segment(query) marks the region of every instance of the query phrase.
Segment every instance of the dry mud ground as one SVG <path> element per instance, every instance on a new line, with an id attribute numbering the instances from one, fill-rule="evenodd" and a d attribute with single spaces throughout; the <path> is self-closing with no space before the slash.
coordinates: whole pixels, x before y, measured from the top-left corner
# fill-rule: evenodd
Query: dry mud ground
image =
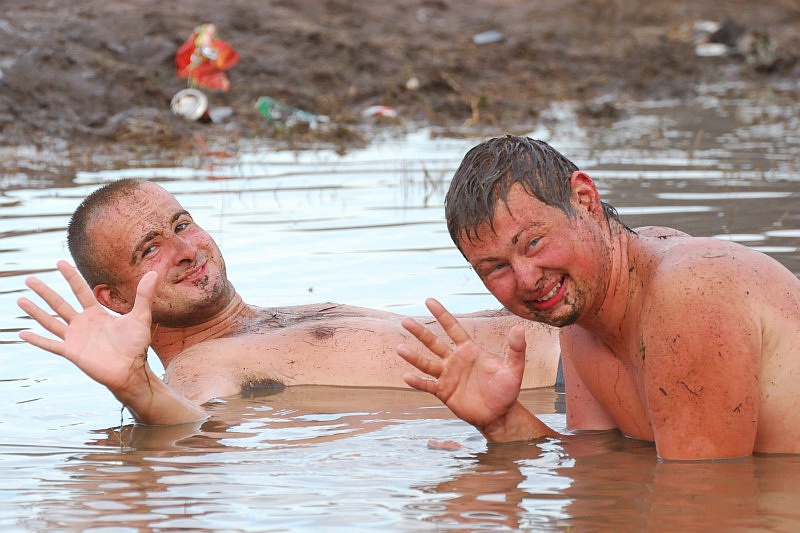
<path id="1" fill-rule="evenodd" d="M 305 146 L 334 145 L 341 151 L 368 141 L 374 128 L 405 128 L 425 123 L 446 134 L 496 134 L 529 128 L 553 101 L 577 101 L 583 121 L 610 121 L 624 112 L 629 99 L 692 99 L 701 84 L 712 81 L 736 81 L 731 90 L 746 98 L 749 91 L 775 91 L 796 99 L 800 90 L 800 0 L 676 0 L 652 2 L 637 0 L 407 0 L 363 2 L 343 0 L 185 0 L 177 3 L 157 0 L 4 0 L 0 21 L 0 185 L 5 189 L 28 184 L 69 183 L 74 170 L 172 162 L 222 152 L 234 154 L 244 145 Z M 170 113 L 169 99 L 187 83 L 175 76 L 174 53 L 197 24 L 214 22 L 221 37 L 233 45 L 242 58 L 230 73 L 231 91 L 209 94 L 212 108 L 230 108 L 234 114 L 219 123 L 203 124 L 187 121 Z M 727 18 L 768 40 L 773 55 L 768 64 L 750 65 L 740 53 L 700 58 L 695 52 L 697 34 L 693 24 L 700 20 L 724 22 Z M 272 96 L 300 108 L 331 117 L 330 127 L 318 130 L 277 128 L 254 109 L 258 96 Z M 364 118 L 362 110 L 378 103 L 396 109 L 398 118 Z M 500 32 L 502 41 L 477 45 L 474 35 L 491 30 Z"/>

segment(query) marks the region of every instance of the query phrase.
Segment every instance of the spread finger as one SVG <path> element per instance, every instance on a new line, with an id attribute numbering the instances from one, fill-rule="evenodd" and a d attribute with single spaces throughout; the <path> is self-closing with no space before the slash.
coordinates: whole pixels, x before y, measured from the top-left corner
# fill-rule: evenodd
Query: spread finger
<path id="1" fill-rule="evenodd" d="M 71 321 L 73 317 L 77 314 L 74 308 L 62 297 L 42 281 L 34 277 L 30 277 L 24 282 L 30 288 L 48 304 L 53 311 L 67 322 Z"/>
<path id="2" fill-rule="evenodd" d="M 439 302 L 432 298 L 426 299 L 426 306 L 439 323 L 450 338 L 457 344 L 461 344 L 472 340 L 470 336 L 457 319 Z"/>
<path id="3" fill-rule="evenodd" d="M 396 351 L 403 359 L 420 371 L 437 379 L 441 374 L 443 366 L 440 360 L 432 359 L 422 356 L 417 352 L 406 345 L 402 344 L 397 346 Z"/>
<path id="4" fill-rule="evenodd" d="M 18 306 L 49 332 L 61 338 L 64 336 L 66 327 L 65 323 L 51 315 L 26 298 L 20 298 L 18 301 Z"/>
<path id="5" fill-rule="evenodd" d="M 71 289 L 84 309 L 98 304 L 96 299 L 91 289 L 83 278 L 74 267 L 65 261 L 62 260 L 57 262 L 57 268 L 68 283 Z"/>
<path id="6" fill-rule="evenodd" d="M 416 320 L 410 318 L 406 318 L 402 322 L 403 327 L 417 338 L 425 347 L 438 356 L 442 358 L 447 357 L 450 352 L 451 346 Z"/>

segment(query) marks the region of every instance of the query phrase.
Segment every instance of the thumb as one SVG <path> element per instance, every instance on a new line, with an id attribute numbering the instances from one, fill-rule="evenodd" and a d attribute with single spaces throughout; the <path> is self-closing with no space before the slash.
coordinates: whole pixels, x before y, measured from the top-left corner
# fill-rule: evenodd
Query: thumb
<path id="1" fill-rule="evenodd" d="M 526 356 L 526 347 L 525 328 L 523 325 L 517 324 L 510 329 L 508 337 L 509 342 L 507 355 L 508 363 L 514 366 L 520 365 L 524 367 Z"/>
<path id="2" fill-rule="evenodd" d="M 146 314 L 149 321 L 153 296 L 158 278 L 158 273 L 154 271 L 150 271 L 143 275 L 137 287 L 137 293 L 133 308 L 131 312 L 140 315 Z"/>

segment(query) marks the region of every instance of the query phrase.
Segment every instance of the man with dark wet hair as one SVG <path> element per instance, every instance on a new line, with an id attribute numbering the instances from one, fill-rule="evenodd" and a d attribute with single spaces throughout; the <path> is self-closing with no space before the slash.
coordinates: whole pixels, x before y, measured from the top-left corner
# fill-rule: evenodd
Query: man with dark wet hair
<path id="1" fill-rule="evenodd" d="M 63 260 L 58 265 L 83 309 L 77 311 L 42 281 L 32 277 L 25 281 L 57 314 L 53 316 L 24 297 L 18 305 L 58 339 L 48 338 L 27 330 L 20 333 L 22 340 L 64 357 L 107 388 L 131 411 L 137 421 L 149 424 L 170 424 L 200 420 L 206 415 L 201 405 L 210 399 L 261 390 L 270 391 L 289 385 L 316 385 L 406 387 L 401 377 L 403 364 L 394 353 L 395 344 L 414 339 L 400 326 L 402 316 L 377 310 L 329 303 L 267 308 L 246 304 L 228 279 L 222 254 L 212 237 L 199 226 L 173 195 L 156 183 L 125 178 L 102 187 L 90 194 L 74 212 L 68 227 L 68 247 L 82 275 Z M 537 326 L 525 328 L 532 350 L 526 387 L 553 385 L 558 361 L 558 338 L 549 327 Z M 491 350 L 503 351 L 509 326 L 525 322 L 505 311 L 485 311 L 463 317 L 472 334 Z M 152 348 L 166 369 L 163 382 L 147 364 L 148 346 Z"/>
<path id="2" fill-rule="evenodd" d="M 670 228 L 627 228 L 612 207 L 603 202 L 592 179 L 545 142 L 508 135 L 487 141 L 471 149 L 454 175 L 446 200 L 446 218 L 452 239 L 489 290 L 509 310 L 522 318 L 560 328 L 568 428 L 575 430 L 618 430 L 633 438 L 653 441 L 660 458 L 682 460 L 734 458 L 759 453 L 800 453 L 800 421 L 794 415 L 800 408 L 800 280 L 776 260 L 739 244 L 710 238 L 692 237 Z M 474 425 L 490 441 L 516 441 L 559 436 L 517 401 L 526 350 L 522 330 L 514 328 L 505 357 L 481 351 L 464 328 L 437 301 L 430 299 L 426 304 L 455 344 L 455 348 L 411 318 L 403 323 L 436 357 L 429 357 L 406 345 L 398 346 L 400 356 L 430 377 L 406 374 L 409 385 L 436 395 L 457 415 Z"/>

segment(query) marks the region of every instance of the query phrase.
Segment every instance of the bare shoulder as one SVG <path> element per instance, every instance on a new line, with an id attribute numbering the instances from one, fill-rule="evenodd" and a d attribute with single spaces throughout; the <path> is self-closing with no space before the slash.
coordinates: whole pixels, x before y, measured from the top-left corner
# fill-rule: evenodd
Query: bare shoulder
<path id="1" fill-rule="evenodd" d="M 655 226 L 643 226 L 635 228 L 635 232 L 639 235 L 647 237 L 662 239 L 677 237 L 688 237 L 691 235 L 676 229 L 667 227 Z"/>
<path id="2" fill-rule="evenodd" d="M 647 350 L 649 365 L 658 360 L 674 364 L 710 366 L 709 353 L 724 354 L 727 361 L 736 361 L 735 365 L 745 366 L 776 350 L 767 348 L 779 342 L 776 332 L 791 333 L 800 319 L 800 280 L 776 260 L 762 253 L 739 244 L 712 238 L 683 238 L 671 243 L 663 242 L 654 256 L 658 258 L 643 283 L 644 290 L 638 316 L 640 350 Z M 656 354 L 665 355 L 659 360 Z"/>
<path id="3" fill-rule="evenodd" d="M 643 290 L 639 318 L 641 341 L 651 353 L 658 347 L 677 346 L 679 337 L 681 344 L 686 343 L 686 354 L 695 352 L 690 346 L 707 346 L 715 339 L 720 339 L 720 349 L 731 353 L 730 347 L 721 348 L 722 344 L 737 342 L 742 346 L 762 337 L 761 329 L 766 317 L 774 315 L 775 289 L 780 288 L 783 293 L 800 293 L 796 277 L 773 258 L 739 244 L 718 239 L 689 237 L 651 243 L 649 256 L 653 263 L 643 279 Z M 748 337 L 747 342 L 739 337 Z"/>
<path id="4" fill-rule="evenodd" d="M 657 258 L 653 270 L 653 281 L 665 288 L 680 286 L 693 287 L 702 286 L 705 292 L 727 291 L 733 288 L 738 292 L 747 290 L 750 294 L 764 290 L 769 290 L 764 283 L 765 276 L 778 276 L 772 281 L 778 283 L 785 282 L 791 284 L 798 279 L 775 259 L 761 252 L 737 243 L 709 237 L 687 237 L 674 239 L 658 240 L 652 246 L 653 256 Z"/>
<path id="5" fill-rule="evenodd" d="M 487 318 L 510 317 L 514 316 L 511 312 L 504 308 L 500 308 L 496 309 L 489 309 L 476 311 L 468 313 L 463 313 L 455 314 L 456 318 Z"/>
<path id="6" fill-rule="evenodd" d="M 777 260 L 761 252 L 736 243 L 713 238 L 684 238 L 673 241 L 658 241 L 652 244 L 648 255 L 654 263 L 643 278 L 642 285 L 644 289 L 638 318 L 642 328 L 657 343 L 672 337 L 695 338 L 697 345 L 705 345 L 713 335 L 731 340 L 745 334 L 762 343 L 766 354 L 778 352 L 777 346 L 786 346 L 787 342 L 795 343 L 800 336 L 800 279 Z"/>

